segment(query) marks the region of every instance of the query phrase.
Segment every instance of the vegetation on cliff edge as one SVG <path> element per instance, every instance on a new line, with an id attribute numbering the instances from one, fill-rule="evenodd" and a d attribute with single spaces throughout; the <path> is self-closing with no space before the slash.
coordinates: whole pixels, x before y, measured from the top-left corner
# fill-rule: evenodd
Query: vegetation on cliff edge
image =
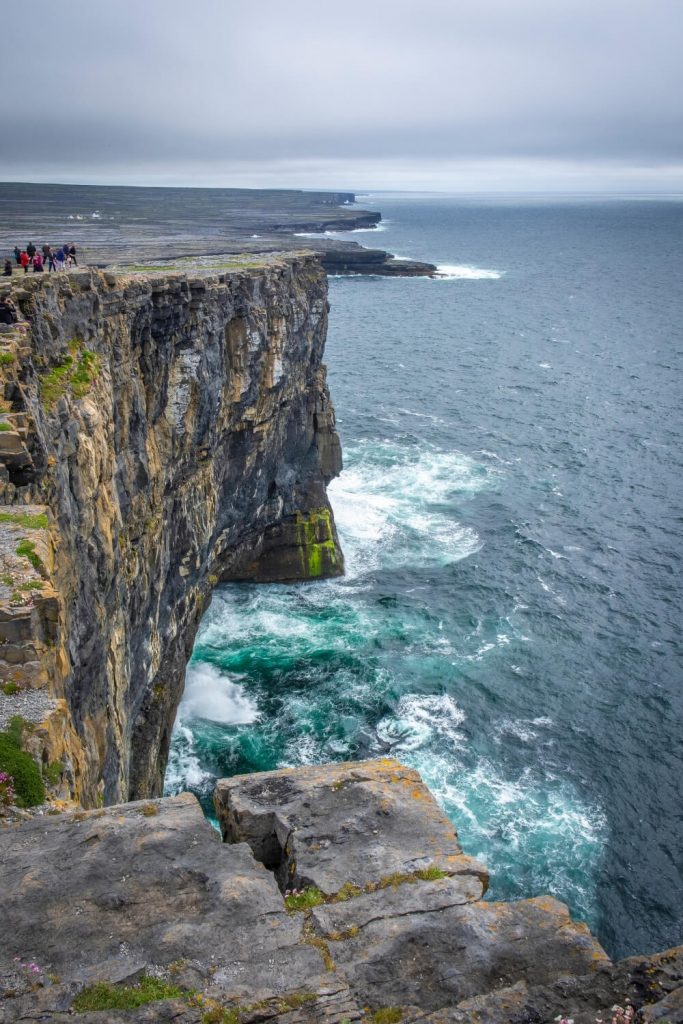
<path id="1" fill-rule="evenodd" d="M 19 807 L 32 807 L 43 803 L 45 799 L 45 789 L 39 767 L 30 755 L 21 748 L 23 734 L 26 722 L 20 717 L 15 715 L 10 721 L 7 730 L 0 733 L 0 771 L 6 772 L 13 780 L 16 802 Z"/>

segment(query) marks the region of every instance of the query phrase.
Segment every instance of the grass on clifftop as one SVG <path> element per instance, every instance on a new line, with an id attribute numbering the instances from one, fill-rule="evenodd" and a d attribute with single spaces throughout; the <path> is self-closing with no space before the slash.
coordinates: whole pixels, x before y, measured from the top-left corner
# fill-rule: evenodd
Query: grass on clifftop
<path id="1" fill-rule="evenodd" d="M 315 887 L 309 887 L 303 890 L 294 890 L 285 894 L 285 906 L 288 911 L 303 911 L 321 904 L 325 902 L 325 898 L 321 891 Z"/>
<path id="2" fill-rule="evenodd" d="M 7 523 L 21 526 L 27 529 L 46 529 L 48 526 L 48 518 L 46 514 L 40 514 L 36 515 L 21 513 L 0 513 L 0 523 Z"/>
<path id="3" fill-rule="evenodd" d="M 73 1001 L 72 1008 L 78 1012 L 134 1009 L 149 1003 L 161 1000 L 186 996 L 188 992 L 161 979 L 143 975 L 137 985 L 129 986 L 115 986 L 103 981 L 81 991 Z"/>

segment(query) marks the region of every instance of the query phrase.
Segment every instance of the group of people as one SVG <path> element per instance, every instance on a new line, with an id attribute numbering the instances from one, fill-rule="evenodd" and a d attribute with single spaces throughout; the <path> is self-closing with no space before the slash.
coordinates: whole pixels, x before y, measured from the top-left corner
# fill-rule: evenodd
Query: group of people
<path id="1" fill-rule="evenodd" d="M 50 271 L 64 270 L 69 266 L 78 266 L 76 248 L 73 243 L 68 243 L 55 250 L 49 244 L 44 244 L 40 252 L 34 244 L 30 242 L 23 250 L 15 245 L 14 252 L 14 259 L 17 266 L 22 268 L 24 273 L 28 272 L 30 267 L 36 274 L 44 271 L 46 267 Z M 7 258 L 4 265 L 4 276 L 11 276 L 13 272 L 13 264 L 11 258 Z"/>

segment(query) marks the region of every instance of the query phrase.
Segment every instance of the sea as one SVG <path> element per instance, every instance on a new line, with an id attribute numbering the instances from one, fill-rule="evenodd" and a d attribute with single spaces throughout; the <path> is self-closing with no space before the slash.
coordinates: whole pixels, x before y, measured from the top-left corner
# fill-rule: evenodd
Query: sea
<path id="1" fill-rule="evenodd" d="M 347 563 L 345 578 L 298 585 L 228 585 L 217 588 L 197 638 L 173 735 L 165 791 L 197 793 L 210 817 L 212 781 L 233 774 L 391 754 L 419 771 L 458 831 L 463 849 L 489 865 L 491 901 L 553 894 L 590 926 L 614 958 L 683 943 L 683 679 L 681 527 L 683 516 L 683 202 L 680 197 L 464 197 L 375 193 L 357 197 L 363 206 L 383 212 L 381 229 L 339 236 L 439 265 L 440 278 L 332 277 L 326 360 L 344 453 L 344 470 L 328 489 Z"/>

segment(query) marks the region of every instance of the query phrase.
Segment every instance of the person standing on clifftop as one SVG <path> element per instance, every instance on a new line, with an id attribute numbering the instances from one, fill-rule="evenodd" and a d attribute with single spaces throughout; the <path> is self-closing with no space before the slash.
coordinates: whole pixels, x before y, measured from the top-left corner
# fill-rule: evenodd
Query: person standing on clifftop
<path id="1" fill-rule="evenodd" d="M 44 268 L 43 267 L 43 261 L 42 257 L 40 253 L 36 252 L 33 258 L 33 273 L 42 273 Z"/>
<path id="2" fill-rule="evenodd" d="M 18 246 L 14 246 L 14 255 L 17 266 L 21 266 L 21 251 Z"/>
<path id="3" fill-rule="evenodd" d="M 47 253 L 46 258 L 48 266 L 49 271 L 56 271 L 55 257 L 53 252 L 51 246 L 47 246 Z"/>
<path id="4" fill-rule="evenodd" d="M 30 260 L 32 260 L 36 252 L 36 248 L 31 241 L 26 247 L 26 251 Z"/>
<path id="5" fill-rule="evenodd" d="M 25 273 L 27 273 L 30 260 L 27 251 L 22 251 L 20 255 L 20 263 Z"/>
<path id="6" fill-rule="evenodd" d="M 76 249 L 74 243 L 71 243 L 68 250 L 71 263 L 75 266 L 77 266 Z"/>

